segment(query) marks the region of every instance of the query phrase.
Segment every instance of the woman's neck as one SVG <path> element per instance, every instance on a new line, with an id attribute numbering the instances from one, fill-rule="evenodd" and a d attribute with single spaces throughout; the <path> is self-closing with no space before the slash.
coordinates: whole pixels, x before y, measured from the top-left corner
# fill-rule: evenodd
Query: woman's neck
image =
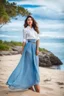
<path id="1" fill-rule="evenodd" d="M 28 25 L 31 29 L 32 27 L 33 26 Z"/>

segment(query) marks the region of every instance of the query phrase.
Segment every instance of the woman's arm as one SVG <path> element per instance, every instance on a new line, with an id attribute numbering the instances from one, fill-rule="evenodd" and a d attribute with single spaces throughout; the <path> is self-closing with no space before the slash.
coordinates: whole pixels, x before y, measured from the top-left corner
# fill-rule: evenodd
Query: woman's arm
<path id="1" fill-rule="evenodd" d="M 36 42 L 36 55 L 40 54 L 39 53 L 39 44 L 40 40 L 38 39 Z"/>
<path id="2" fill-rule="evenodd" d="M 36 49 L 39 49 L 39 41 L 40 43 L 39 38 L 36 42 Z"/>
<path id="3" fill-rule="evenodd" d="M 23 51 L 27 40 L 26 39 L 26 32 L 24 28 L 23 31 L 23 41 L 22 46 L 22 50 L 21 55 Z"/>
<path id="4" fill-rule="evenodd" d="M 39 53 L 39 48 L 40 38 L 38 33 L 37 35 L 36 46 L 36 55 L 40 54 Z"/>
<path id="5" fill-rule="evenodd" d="M 23 52 L 26 42 L 23 42 L 22 45 L 22 50 Z"/>

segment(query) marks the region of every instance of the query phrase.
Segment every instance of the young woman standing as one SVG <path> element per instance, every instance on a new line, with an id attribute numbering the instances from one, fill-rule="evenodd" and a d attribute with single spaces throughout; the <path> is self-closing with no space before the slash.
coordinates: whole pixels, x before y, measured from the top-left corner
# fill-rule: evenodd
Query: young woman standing
<path id="1" fill-rule="evenodd" d="M 10 76 L 7 82 L 5 83 L 10 86 L 8 87 L 11 89 L 22 89 L 22 90 L 26 89 L 30 89 L 34 91 L 34 88 L 36 92 L 40 92 L 40 88 L 39 81 L 40 83 L 39 68 L 39 55 L 38 57 L 39 51 L 39 38 L 40 40 L 39 36 L 39 32 L 38 28 L 37 23 L 32 16 L 27 16 L 27 17 L 24 24 L 23 35 L 23 40 L 22 53 L 21 51 L 22 55 L 19 62 L 17 66 Z"/>

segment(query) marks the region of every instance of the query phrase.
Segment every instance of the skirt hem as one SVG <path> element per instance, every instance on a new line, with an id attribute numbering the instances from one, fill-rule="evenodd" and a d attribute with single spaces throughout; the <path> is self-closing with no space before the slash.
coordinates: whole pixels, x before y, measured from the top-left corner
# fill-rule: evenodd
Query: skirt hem
<path id="1" fill-rule="evenodd" d="M 26 88 L 16 88 L 11 85 L 9 85 L 7 84 L 9 88 L 10 89 L 12 90 L 10 91 L 16 91 L 14 90 L 18 91 L 22 90 L 26 90 L 32 86 L 37 85 L 35 84 L 39 84 L 39 82 L 32 84 Z"/>

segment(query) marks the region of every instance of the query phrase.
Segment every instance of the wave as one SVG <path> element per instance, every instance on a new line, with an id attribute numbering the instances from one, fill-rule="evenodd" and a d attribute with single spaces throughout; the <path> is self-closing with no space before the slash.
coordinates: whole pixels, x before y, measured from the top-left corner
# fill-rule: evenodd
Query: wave
<path id="1" fill-rule="evenodd" d="M 4 37 L 11 38 L 18 38 L 18 36 L 16 36 L 10 35 L 12 36 L 6 35 L 0 35 L 0 37 Z"/>
<path id="2" fill-rule="evenodd" d="M 41 37 L 45 38 L 56 39 L 64 39 L 64 35 L 62 35 L 58 34 L 60 35 L 57 34 L 55 35 L 51 33 L 49 34 L 40 34 L 39 37 L 43 38 Z"/>

